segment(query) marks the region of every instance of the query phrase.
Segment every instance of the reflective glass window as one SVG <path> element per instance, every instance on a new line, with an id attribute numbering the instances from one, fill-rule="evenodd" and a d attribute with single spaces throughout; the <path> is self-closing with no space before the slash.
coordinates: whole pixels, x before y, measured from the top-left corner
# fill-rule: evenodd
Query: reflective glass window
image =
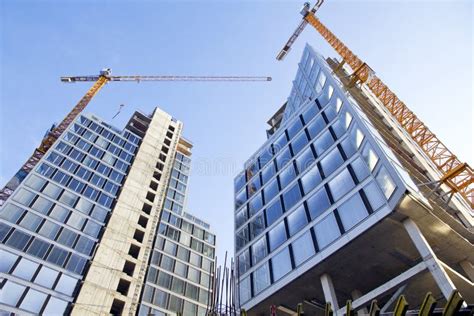
<path id="1" fill-rule="evenodd" d="M 69 210 L 64 207 L 57 204 L 56 204 L 49 215 L 52 218 L 57 220 L 61 222 L 65 222 L 65 220 L 69 214 L 70 212 Z"/>
<path id="2" fill-rule="evenodd" d="M 0 272 L 3 273 L 8 273 L 13 265 L 16 261 L 18 257 L 18 256 L 9 252 L 5 251 L 2 250 L 1 253 L 2 260 L 0 260 Z"/>
<path id="3" fill-rule="evenodd" d="M 68 304 L 68 302 L 62 300 L 54 297 L 50 297 L 47 304 L 45 309 L 43 311 L 43 315 L 55 315 L 53 314 L 59 315 L 64 314 L 66 308 Z"/>
<path id="4" fill-rule="evenodd" d="M 262 208 L 263 204 L 262 196 L 260 192 L 259 194 L 257 194 L 249 201 L 248 206 L 249 212 L 249 216 L 252 216 Z"/>
<path id="5" fill-rule="evenodd" d="M 273 148 L 275 153 L 277 153 L 288 143 L 287 138 L 285 133 L 282 133 L 275 141 L 273 144 Z"/>
<path id="6" fill-rule="evenodd" d="M 288 225 L 289 235 L 292 236 L 298 232 L 307 224 L 307 220 L 305 208 L 303 204 L 302 205 L 297 208 L 297 209 L 287 216 L 287 221 Z"/>
<path id="7" fill-rule="evenodd" d="M 268 263 L 265 263 L 256 270 L 253 274 L 254 288 L 255 294 L 258 294 L 270 285 L 270 275 L 269 270 Z"/>
<path id="8" fill-rule="evenodd" d="M 16 306 L 16 305 L 18 301 L 21 297 L 25 289 L 25 286 L 20 285 L 7 280 L 7 281 L 4 285 L 0 290 L 0 303 L 3 303 L 12 306 Z"/>
<path id="9" fill-rule="evenodd" d="M 378 209 L 383 205 L 384 205 L 386 201 L 380 190 L 380 189 L 374 181 L 371 181 L 369 184 L 364 187 L 364 191 L 371 206 L 374 211 Z"/>
<path id="10" fill-rule="evenodd" d="M 243 303 L 247 301 L 252 297 L 251 292 L 251 285 L 250 276 L 245 277 L 247 278 L 242 279 L 239 283 L 238 290 L 239 288 L 239 297 L 241 302 Z"/>
<path id="11" fill-rule="evenodd" d="M 350 229 L 361 221 L 369 215 L 359 193 L 356 193 L 341 205 L 338 208 L 338 212 L 342 222 L 343 226 L 346 231 Z"/>
<path id="12" fill-rule="evenodd" d="M 369 167 L 370 170 L 372 171 L 375 167 L 378 161 L 378 157 L 374 150 L 373 150 L 368 142 L 366 142 L 362 149 L 362 156 L 366 162 Z"/>
<path id="13" fill-rule="evenodd" d="M 17 206 L 12 204 L 8 203 L 1 209 L 0 210 L 0 217 L 13 223 L 16 223 L 19 218 L 23 215 L 24 211 L 24 210 Z"/>
<path id="14" fill-rule="evenodd" d="M 265 228 L 265 221 L 263 212 L 262 212 L 259 214 L 251 220 L 250 225 L 250 239 L 252 239 L 259 235 Z"/>
<path id="15" fill-rule="evenodd" d="M 12 274 L 16 276 L 25 280 L 30 281 L 33 276 L 38 268 L 39 264 L 24 258 L 22 258 L 15 268 L 15 269 Z"/>
<path id="16" fill-rule="evenodd" d="M 239 227 L 248 219 L 247 214 L 247 210 L 248 209 L 244 208 L 243 209 L 236 213 L 235 219 L 235 223 L 236 227 Z"/>
<path id="17" fill-rule="evenodd" d="M 333 172 L 342 165 L 344 161 L 337 147 L 335 147 L 322 159 L 321 160 L 321 166 L 324 173 L 325 177 L 327 177 L 333 173 L 331 172 Z"/>
<path id="18" fill-rule="evenodd" d="M 280 199 L 277 199 L 267 208 L 265 213 L 266 213 L 267 224 L 270 226 L 272 224 L 283 214 L 283 210 L 282 205 Z"/>
<path id="19" fill-rule="evenodd" d="M 263 236 L 258 240 L 251 246 L 252 250 L 252 257 L 253 265 L 254 265 L 262 260 L 267 254 L 267 247 L 266 240 L 265 236 Z"/>
<path id="20" fill-rule="evenodd" d="M 280 184 L 282 189 L 283 189 L 291 182 L 296 178 L 296 171 L 293 165 L 294 164 L 288 164 L 281 172 L 279 175 Z"/>
<path id="21" fill-rule="evenodd" d="M 293 139 L 296 134 L 303 128 L 303 125 L 299 117 L 295 119 L 295 120 L 288 129 L 288 135 L 290 139 Z"/>
<path id="22" fill-rule="evenodd" d="M 261 186 L 260 179 L 257 175 L 256 177 L 252 178 L 249 183 L 248 186 L 248 193 L 250 197 L 259 190 Z"/>
<path id="23" fill-rule="evenodd" d="M 266 183 L 275 175 L 276 171 L 274 163 L 272 161 L 263 168 L 262 171 L 261 176 L 262 174 L 262 180 L 264 184 Z"/>
<path id="24" fill-rule="evenodd" d="M 58 282 L 55 287 L 55 290 L 67 295 L 72 295 L 76 286 L 78 280 L 74 278 L 68 276 L 64 274 L 62 274 Z"/>
<path id="25" fill-rule="evenodd" d="M 348 170 L 347 169 L 343 169 L 340 173 L 333 178 L 329 183 L 329 187 L 331 191 L 333 197 L 335 201 L 339 200 L 340 198 L 346 194 L 353 188 L 354 188 L 355 184 Z"/>
<path id="26" fill-rule="evenodd" d="M 294 256 L 295 265 L 298 266 L 310 258 L 316 253 L 310 231 L 308 231 L 301 236 L 292 243 L 292 248 Z"/>
<path id="27" fill-rule="evenodd" d="M 296 182 L 289 190 L 283 193 L 283 198 L 285 210 L 289 210 L 302 198 L 301 193 L 298 182 L 297 184 Z"/>
<path id="28" fill-rule="evenodd" d="M 245 225 L 241 230 L 236 233 L 236 237 L 235 242 L 236 240 L 236 247 L 238 251 L 240 249 L 248 243 L 250 239 L 249 236 L 249 230 L 247 225 Z"/>
<path id="29" fill-rule="evenodd" d="M 311 147 L 307 147 L 301 154 L 301 155 L 296 158 L 295 162 L 299 173 L 301 173 L 307 169 L 315 160 Z"/>
<path id="30" fill-rule="evenodd" d="M 311 219 L 312 221 L 316 218 L 329 208 L 330 204 L 331 205 L 327 194 L 326 191 L 325 187 L 323 187 L 317 191 L 307 200 L 307 204 Z"/>
<path id="31" fill-rule="evenodd" d="M 266 204 L 267 203 L 270 202 L 279 192 L 279 188 L 278 183 L 276 178 L 275 178 L 265 186 L 263 190 L 264 195 Z"/>
<path id="32" fill-rule="evenodd" d="M 26 206 L 29 206 L 32 201 L 36 195 L 33 192 L 20 188 L 13 197 L 13 200 L 17 201 L 17 202 Z"/>
<path id="33" fill-rule="evenodd" d="M 292 269 L 290 254 L 289 250 L 287 247 L 278 253 L 271 259 L 273 276 L 273 280 L 276 281 L 280 279 L 285 275 L 291 271 Z"/>
<path id="34" fill-rule="evenodd" d="M 334 140 L 329 130 L 327 130 L 319 136 L 315 141 L 314 143 L 314 147 L 318 155 L 320 155 L 324 153 L 329 147 L 331 147 L 334 142 Z"/>
<path id="35" fill-rule="evenodd" d="M 23 251 L 26 245 L 30 239 L 32 237 L 28 234 L 24 233 L 23 232 L 19 230 L 15 230 L 10 236 L 7 241 L 6 244 L 21 251 Z"/>
<path id="36" fill-rule="evenodd" d="M 313 139 L 325 128 L 326 124 L 324 120 L 321 115 L 320 115 L 316 117 L 314 121 L 307 125 L 307 130 L 309 134 L 311 139 Z"/>
<path id="37" fill-rule="evenodd" d="M 352 167 L 354 171 L 359 182 L 361 182 L 367 178 L 370 174 L 370 172 L 366 163 L 359 157 L 357 157 L 351 164 Z"/>
<path id="38" fill-rule="evenodd" d="M 307 194 L 312 191 L 315 187 L 321 183 L 322 179 L 318 168 L 316 164 L 302 177 L 301 176 L 301 181 L 304 193 Z"/>
<path id="39" fill-rule="evenodd" d="M 38 233 L 43 236 L 52 240 L 54 240 L 60 228 L 60 226 L 47 220 L 47 221 L 44 222 Z"/>
<path id="40" fill-rule="evenodd" d="M 386 198 L 389 199 L 395 190 L 396 187 L 394 182 L 390 175 L 387 171 L 385 167 L 382 167 L 379 171 L 376 176 L 376 179 L 382 190 Z"/>
<path id="41" fill-rule="evenodd" d="M 20 306 L 20 308 L 21 308 L 34 313 L 39 313 L 47 297 L 47 295 L 46 294 L 30 288 L 27 293 L 25 297 L 24 297 Z"/>
<path id="42" fill-rule="evenodd" d="M 277 169 L 280 170 L 288 163 L 289 163 L 291 159 L 291 155 L 289 147 L 286 147 L 286 148 L 280 151 L 276 157 L 276 159 Z"/>
<path id="43" fill-rule="evenodd" d="M 35 279 L 35 283 L 51 289 L 53 286 L 59 273 L 59 272 L 45 266 L 42 266 L 40 270 Z"/>
<path id="44" fill-rule="evenodd" d="M 308 124 L 312 118 L 314 118 L 318 112 L 318 110 L 316 106 L 315 107 L 313 102 L 304 113 L 303 111 L 302 117 L 303 115 L 303 119 L 306 125 L 307 124 Z"/>
<path id="45" fill-rule="evenodd" d="M 241 275 L 245 273 L 250 267 L 251 266 L 250 259 L 250 249 L 247 249 L 241 253 L 238 257 L 238 261 L 239 275 Z"/>
<path id="46" fill-rule="evenodd" d="M 322 249 L 324 248 L 335 240 L 341 235 L 334 213 L 332 213 L 327 216 L 321 221 L 314 226 L 314 229 L 319 248 Z"/>
<path id="47" fill-rule="evenodd" d="M 284 221 L 282 221 L 278 224 L 268 232 L 268 237 L 269 241 L 270 251 L 274 250 L 284 242 L 286 241 L 287 237 L 286 232 L 285 225 Z"/>
<path id="48" fill-rule="evenodd" d="M 243 189 L 237 193 L 235 199 L 235 208 L 237 209 L 244 204 L 247 199 L 247 196 L 245 188 Z"/>

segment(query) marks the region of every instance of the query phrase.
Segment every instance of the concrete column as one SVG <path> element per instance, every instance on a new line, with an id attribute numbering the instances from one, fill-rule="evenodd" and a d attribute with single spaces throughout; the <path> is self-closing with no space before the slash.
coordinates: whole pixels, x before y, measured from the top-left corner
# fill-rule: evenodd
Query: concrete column
<path id="1" fill-rule="evenodd" d="M 358 290 L 356 289 L 351 292 L 351 296 L 353 301 L 361 297 L 362 297 L 362 293 Z M 358 310 L 357 313 L 359 316 L 366 315 L 368 314 L 368 310 L 365 307 Z"/>
<path id="2" fill-rule="evenodd" d="M 473 283 L 474 281 L 474 264 L 467 260 L 463 260 L 465 261 L 460 262 L 460 265 L 468 277 Z"/>
<path id="3" fill-rule="evenodd" d="M 435 281 L 446 299 L 448 299 L 450 294 L 455 288 L 453 283 L 437 259 L 436 255 L 414 221 L 409 218 L 405 220 L 404 219 L 403 224 L 411 239 L 427 266 Z"/>
<path id="4" fill-rule="evenodd" d="M 323 289 L 325 300 L 326 302 L 330 302 L 332 306 L 333 311 L 336 313 L 339 308 L 335 291 L 333 283 L 331 277 L 327 274 L 323 274 L 320 278 L 321 284 Z"/>

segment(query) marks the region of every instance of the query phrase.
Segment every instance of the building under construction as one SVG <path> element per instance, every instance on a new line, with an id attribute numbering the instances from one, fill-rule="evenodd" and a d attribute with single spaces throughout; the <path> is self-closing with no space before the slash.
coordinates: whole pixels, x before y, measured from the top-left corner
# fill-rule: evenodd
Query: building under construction
<path id="1" fill-rule="evenodd" d="M 1 270 L 0 311 L 4 314 L 86 315 L 123 314 L 165 315 L 179 313 L 190 315 L 205 315 L 209 298 L 212 293 L 211 278 L 215 264 L 215 236 L 207 223 L 185 212 L 185 203 L 190 166 L 192 144 L 182 136 L 182 123 L 157 107 L 151 115 L 135 112 L 124 129 L 120 130 L 92 115 L 79 114 L 16 188 L 0 209 Z"/>
<path id="2" fill-rule="evenodd" d="M 452 293 L 459 293 L 467 301 L 474 302 L 474 243 L 473 182 L 472 169 L 459 161 L 413 113 L 378 79 L 367 65 L 361 61 L 314 16 L 321 1 L 310 11 L 307 4 L 302 12 L 305 18 L 278 57 L 283 58 L 298 35 L 307 24 L 312 25 L 342 57 L 342 61 L 324 58 L 309 45 L 305 47 L 288 100 L 269 120 L 268 139 L 245 164 L 245 168 L 235 179 L 235 256 L 238 268 L 238 299 L 241 307 L 250 315 L 286 314 L 297 315 L 297 306 L 302 307 L 306 315 L 328 314 L 328 305 L 338 315 L 347 314 L 346 301 L 351 300 L 351 309 L 361 314 L 368 313 L 372 301 L 377 300 L 382 312 L 393 312 L 406 302 L 411 310 L 420 309 L 426 293 L 442 308 Z"/>

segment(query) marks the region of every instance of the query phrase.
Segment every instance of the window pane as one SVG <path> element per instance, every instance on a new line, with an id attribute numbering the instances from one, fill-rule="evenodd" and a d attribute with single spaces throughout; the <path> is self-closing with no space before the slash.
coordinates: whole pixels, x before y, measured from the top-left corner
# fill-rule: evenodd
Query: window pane
<path id="1" fill-rule="evenodd" d="M 321 183 L 322 179 L 318 168 L 316 164 L 302 177 L 301 176 L 301 181 L 304 193 L 307 194 L 312 191 L 315 187 Z"/>
<path id="2" fill-rule="evenodd" d="M 254 286 L 255 294 L 258 294 L 270 285 L 270 276 L 269 272 L 268 263 L 265 263 L 253 273 Z"/>
<path id="3" fill-rule="evenodd" d="M 265 202 L 267 203 L 271 201 L 279 192 L 279 190 L 278 183 L 276 178 L 275 178 L 265 186 L 263 190 L 264 192 Z"/>
<path id="4" fill-rule="evenodd" d="M 354 171 L 359 182 L 361 182 L 367 178 L 370 174 L 369 170 L 366 163 L 359 157 L 357 157 L 351 164 Z"/>
<path id="5" fill-rule="evenodd" d="M 277 281 L 289 272 L 290 272 L 292 268 L 289 250 L 288 248 L 285 248 L 277 254 L 271 259 L 272 265 L 273 277 L 274 281 Z"/>
<path id="6" fill-rule="evenodd" d="M 280 199 L 276 199 L 275 202 L 266 209 L 266 213 L 267 223 L 269 226 L 272 224 L 282 215 L 283 211 L 282 205 Z"/>
<path id="7" fill-rule="evenodd" d="M 362 155 L 370 169 L 372 171 L 375 167 L 378 161 L 378 157 L 367 141 L 362 150 Z"/>
<path id="8" fill-rule="evenodd" d="M 303 125 L 299 117 L 295 119 L 295 120 L 292 124 L 288 129 L 288 134 L 291 140 L 301 129 L 302 129 Z"/>
<path id="9" fill-rule="evenodd" d="M 265 227 L 265 221 L 263 212 L 262 212 L 256 216 L 250 223 L 250 238 L 251 240 L 255 238 L 257 236 L 264 231 Z"/>
<path id="10" fill-rule="evenodd" d="M 321 221 L 314 226 L 314 229 L 316 236 L 319 248 L 320 249 L 324 248 L 340 236 L 341 234 L 335 218 L 334 213 L 332 213 L 327 216 Z"/>
<path id="11" fill-rule="evenodd" d="M 252 260 L 254 265 L 263 259 L 267 254 L 267 249 L 266 240 L 265 236 L 263 236 L 251 246 L 252 250 Z"/>
<path id="12" fill-rule="evenodd" d="M 239 296 L 241 303 L 243 303 L 247 301 L 251 298 L 251 291 L 250 276 L 248 276 L 239 282 Z"/>
<path id="13" fill-rule="evenodd" d="M 273 161 L 270 163 L 262 169 L 262 179 L 263 183 L 267 183 L 270 178 L 274 176 L 276 171 Z"/>
<path id="14" fill-rule="evenodd" d="M 43 214 L 47 214 L 51 208 L 51 207 L 53 204 L 54 203 L 40 196 L 35 200 L 35 201 L 31 207 L 33 209 Z"/>
<path id="15" fill-rule="evenodd" d="M 396 187 L 391 177 L 385 168 L 386 167 L 382 167 L 379 171 L 376 177 L 376 179 L 380 186 L 386 198 L 389 199 L 395 190 Z"/>
<path id="16" fill-rule="evenodd" d="M 268 235 L 270 248 L 270 252 L 274 250 L 284 242 L 287 240 L 286 231 L 284 221 L 283 221 L 279 223 L 279 224 L 269 231 Z"/>
<path id="17" fill-rule="evenodd" d="M 364 187 L 364 191 L 367 198 L 368 199 L 373 211 L 375 211 L 385 204 L 386 201 L 380 190 L 380 189 L 374 181 L 371 181 L 369 184 Z"/>
<path id="18" fill-rule="evenodd" d="M 321 161 L 321 166 L 325 176 L 326 177 L 330 176 L 334 171 L 342 165 L 344 161 L 337 147 L 334 147 Z"/>
<path id="19" fill-rule="evenodd" d="M 40 265 L 32 261 L 22 258 L 16 267 L 12 274 L 20 278 L 30 281 L 33 276 Z"/>
<path id="20" fill-rule="evenodd" d="M 286 148 L 280 151 L 276 158 L 277 169 L 280 170 L 291 160 L 291 155 L 290 151 L 288 147 L 286 147 Z"/>
<path id="21" fill-rule="evenodd" d="M 356 193 L 348 200 L 338 207 L 338 211 L 345 230 L 347 231 L 368 216 L 368 213 L 362 200 L 359 194 L 360 193 Z"/>
<path id="22" fill-rule="evenodd" d="M 305 132 L 302 132 L 293 140 L 291 144 L 294 156 L 295 155 L 297 155 L 308 143 L 308 139 Z"/>
<path id="23" fill-rule="evenodd" d="M 293 164 L 288 164 L 288 165 L 279 175 L 280 184 L 282 189 L 283 189 L 292 181 L 296 178 L 296 172 L 294 168 Z"/>
<path id="24" fill-rule="evenodd" d="M 6 243 L 8 245 L 21 251 L 23 250 L 30 239 L 31 236 L 18 230 L 15 230 L 10 236 Z"/>
<path id="25" fill-rule="evenodd" d="M 68 276 L 64 274 L 63 273 L 59 280 L 57 286 L 56 284 L 55 290 L 65 294 L 68 295 L 72 295 L 75 289 L 78 280 L 74 278 Z"/>
<path id="26" fill-rule="evenodd" d="M 29 206 L 31 202 L 34 198 L 36 195 L 32 192 L 29 191 L 22 188 L 20 188 L 20 190 L 13 196 L 13 200 L 17 201 L 17 202 L 26 206 Z"/>
<path id="27" fill-rule="evenodd" d="M 331 204 L 327 195 L 326 191 L 324 187 L 323 187 L 317 191 L 307 200 L 307 204 L 311 219 L 312 220 L 313 220 L 323 213 L 323 212 L 327 210 Z"/>
<path id="28" fill-rule="evenodd" d="M 42 266 L 42 267 L 39 272 L 35 279 L 35 283 L 51 289 L 56 280 L 57 276 L 58 276 L 59 272 L 56 271 L 45 266 Z"/>
<path id="29" fill-rule="evenodd" d="M 301 205 L 294 211 L 289 215 L 287 216 L 287 220 L 289 232 L 290 236 L 292 236 L 298 232 L 307 224 L 307 220 L 306 213 L 304 205 Z"/>
<path id="30" fill-rule="evenodd" d="M 28 292 L 22 301 L 20 308 L 27 310 L 34 313 L 39 313 L 47 297 L 47 295 L 41 292 L 31 289 L 30 288 Z"/>
<path id="31" fill-rule="evenodd" d="M 317 116 L 315 120 L 310 123 L 307 127 L 308 132 L 311 138 L 312 139 L 313 139 L 325 128 L 326 124 L 324 120 L 320 114 L 319 116 Z"/>
<path id="32" fill-rule="evenodd" d="M 283 193 L 283 197 L 285 209 L 287 211 L 291 209 L 301 198 L 301 194 L 300 190 L 299 185 L 298 183 L 295 183 L 289 190 Z"/>
<path id="33" fill-rule="evenodd" d="M 333 197 L 335 201 L 339 200 L 339 199 L 352 189 L 355 185 L 355 184 L 348 170 L 344 169 L 328 183 Z"/>
<path id="34" fill-rule="evenodd" d="M 280 151 L 287 143 L 288 142 L 285 133 L 282 133 L 276 140 L 273 145 L 274 152 L 276 153 Z"/>
<path id="35" fill-rule="evenodd" d="M 3 250 L 4 249 L 0 249 L 0 258 L 1 256 L 2 260 L 0 260 L 0 272 L 3 273 L 8 273 L 13 265 L 16 261 L 18 257 L 18 256 L 11 253 Z"/>
<path id="36" fill-rule="evenodd" d="M 3 287 L 0 291 L 0 303 L 3 303 L 11 306 L 15 306 L 22 295 L 24 290 L 25 290 L 25 287 L 12 282 L 7 280 L 7 281 Z"/>
<path id="37" fill-rule="evenodd" d="M 43 315 L 60 315 L 64 314 L 66 308 L 68 303 L 65 301 L 58 299 L 54 297 L 51 297 L 48 302 L 43 312 Z"/>
<path id="38" fill-rule="evenodd" d="M 36 237 L 30 245 L 27 252 L 28 253 L 32 255 L 41 259 L 43 259 L 46 253 L 49 248 L 50 244 L 37 238 Z"/>
<path id="39" fill-rule="evenodd" d="M 239 272 L 238 270 L 239 275 L 243 275 L 250 267 L 251 266 L 250 261 L 250 251 L 251 250 L 247 249 L 245 251 L 238 256 L 238 266 Z"/>
<path id="40" fill-rule="evenodd" d="M 320 155 L 324 153 L 334 142 L 334 140 L 329 130 L 326 130 L 325 132 L 318 137 L 314 143 L 314 147 L 318 155 Z"/>
<path id="41" fill-rule="evenodd" d="M 299 173 L 301 173 L 304 171 L 315 161 L 313 153 L 311 147 L 307 147 L 300 156 L 296 158 L 296 165 Z"/>
<path id="42" fill-rule="evenodd" d="M 23 215 L 24 211 L 19 207 L 15 205 L 11 204 L 6 204 L 0 211 L 0 217 L 9 221 L 13 223 L 16 223 L 19 218 Z"/>
<path id="43" fill-rule="evenodd" d="M 292 248 L 294 256 L 295 265 L 298 266 L 307 260 L 311 257 L 316 253 L 311 235 L 312 234 L 308 231 L 292 243 Z"/>
<path id="44" fill-rule="evenodd" d="M 260 194 L 258 194 L 250 200 L 248 205 L 249 207 L 249 216 L 254 216 L 252 215 L 256 213 L 262 208 L 263 204 L 262 195 Z"/>

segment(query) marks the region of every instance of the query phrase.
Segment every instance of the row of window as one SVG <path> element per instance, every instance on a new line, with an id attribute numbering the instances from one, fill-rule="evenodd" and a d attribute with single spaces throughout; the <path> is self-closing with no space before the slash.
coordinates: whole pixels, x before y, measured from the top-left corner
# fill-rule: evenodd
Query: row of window
<path id="1" fill-rule="evenodd" d="M 77 212 L 69 212 L 71 211 L 58 203 L 55 204 L 51 201 L 45 198 L 23 188 L 20 188 L 11 199 L 42 214 L 46 217 L 48 216 L 62 223 L 66 223 L 70 226 L 82 231 L 93 238 L 97 238 L 101 228 L 100 224 L 93 220 L 86 218 Z M 10 204 L 8 208 L 6 206 L 2 212 L 6 214 L 4 215 L 13 219 L 18 219 L 23 214 L 23 210 Z M 94 210 L 91 214 L 103 222 L 105 214 L 101 208 L 94 208 Z M 32 218 L 35 216 L 41 219 L 33 221 L 31 222 L 40 224 L 42 218 L 30 212 L 29 212 L 27 217 Z M 65 203 L 63 198 L 66 191 L 64 191 L 59 197 L 57 201 L 61 202 L 69 206 L 73 207 L 75 206 Z M 102 213 L 94 213 L 94 211 L 99 211 L 100 209 Z M 28 227 L 32 228 L 32 223 Z"/>
<path id="2" fill-rule="evenodd" d="M 206 309 L 187 300 L 157 288 L 155 288 L 149 285 L 145 285 L 143 296 L 143 301 L 179 314 L 192 316 L 195 315 L 205 315 Z M 184 296 L 197 301 L 200 296 L 198 288 L 187 287 L 190 285 L 188 285 L 184 291 Z M 149 312 L 153 309 L 144 309 L 138 315 L 144 315 L 145 311 Z M 179 292 L 180 290 L 179 285 L 177 282 L 175 286 Z M 208 294 L 205 295 L 203 301 L 207 300 Z"/>
<path id="3" fill-rule="evenodd" d="M 135 151 L 134 147 L 138 145 L 140 141 L 139 137 L 133 134 L 128 131 L 124 131 L 123 135 L 122 137 L 113 132 L 101 127 L 95 122 L 83 116 L 81 116 L 78 121 L 81 124 L 85 127 L 88 128 L 98 134 L 111 141 L 117 145 L 121 146 L 126 149 L 133 153 Z M 126 143 L 125 139 L 126 139 L 133 144 Z"/>
<path id="4" fill-rule="evenodd" d="M 43 163 L 35 170 L 41 175 L 67 187 L 71 187 L 74 191 L 83 196 L 84 196 L 93 201 L 97 201 L 101 205 L 110 209 L 114 201 L 114 198 L 105 193 L 100 191 L 90 184 L 86 185 L 73 177 L 45 163 Z M 79 200 L 78 196 L 68 191 L 64 190 L 61 196 L 66 198 L 65 199 L 64 203 L 70 207 L 74 207 L 75 203 Z M 57 186 L 56 185 L 57 191 L 53 193 L 56 194 L 63 189 Z"/>
<path id="5" fill-rule="evenodd" d="M 256 264 L 273 251 L 289 238 L 301 231 L 309 223 L 314 221 L 326 211 L 332 204 L 324 186 L 318 190 L 302 204 L 289 214 L 281 221 L 248 248 L 239 256 L 240 270 L 241 275 L 252 266 Z M 372 180 L 360 193 L 355 195 L 338 207 L 337 211 L 340 215 L 343 231 L 346 231 L 353 226 L 353 221 L 349 218 L 351 215 L 349 205 L 359 208 L 354 210 L 352 215 L 356 215 L 367 214 L 376 210 L 386 203 L 376 184 Z M 243 230 L 244 234 L 240 234 L 237 238 L 249 238 L 248 235 L 257 232 L 262 233 L 265 229 L 269 219 L 259 215 L 250 225 L 250 230 Z M 281 208 L 277 210 L 279 217 L 283 213 Z M 327 244 L 322 239 L 320 244 Z M 271 221 L 268 227 L 274 223 Z M 356 219 L 361 220 L 364 216 Z"/>
<path id="6" fill-rule="evenodd" d="M 26 181 L 25 179 L 25 185 L 30 188 L 47 196 L 56 202 L 62 198 L 62 202 L 66 205 L 70 205 L 64 202 L 66 198 L 70 198 L 68 194 L 64 195 L 63 189 L 56 185 L 32 173 Z M 108 210 L 98 205 L 93 203 L 82 197 L 80 197 L 74 206 L 74 209 L 87 216 L 89 216 L 100 223 L 103 223 L 108 213 Z M 51 201 L 46 201 L 46 199 L 42 197 L 38 197 L 33 204 L 26 205 L 43 214 L 47 214 L 47 211 L 51 209 L 50 207 Z M 28 202 L 28 198 L 25 202 Z M 26 194 L 30 195 L 31 193 Z"/>
<path id="7" fill-rule="evenodd" d="M 60 315 L 64 314 L 68 305 L 68 302 L 31 288 L 29 288 L 6 279 L 4 286 L 0 290 L 0 303 L 2 303 L 10 306 L 14 306 L 35 314 L 54 315 Z"/>
<path id="8" fill-rule="evenodd" d="M 193 224 L 186 220 L 167 211 L 162 211 L 161 217 L 161 221 L 168 223 L 176 228 L 180 229 L 184 232 L 191 234 L 195 237 L 211 245 L 215 245 L 215 236 L 209 232 Z"/>
<path id="9" fill-rule="evenodd" d="M 88 260 L 74 253 L 69 252 L 61 247 L 51 244 L 37 237 L 34 237 L 20 230 L 3 223 L 0 223 L 0 241 L 10 247 L 29 254 L 40 259 L 63 268 L 73 273 L 82 274 Z"/>
<path id="10" fill-rule="evenodd" d="M 79 234 L 65 227 L 60 226 L 31 212 L 25 211 L 16 205 L 8 204 L 1 210 L 0 217 L 12 223 L 22 227 L 31 232 L 36 232 L 41 235 L 57 242 L 62 245 L 73 249 L 85 255 L 89 256 L 92 252 L 95 241 L 84 235 Z M 90 226 L 86 227 L 86 220 L 76 213 L 72 213 L 68 216 L 69 211 L 60 206 L 56 205 L 50 213 L 50 217 L 66 223 L 70 226 L 75 228 L 80 231 L 83 229 L 85 233 L 96 235 L 96 231 L 92 231 Z M 98 236 L 91 236 L 95 238 Z"/>
<path id="11" fill-rule="evenodd" d="M 201 285 L 202 287 L 207 288 L 210 282 L 210 274 L 202 272 L 195 268 L 191 266 L 173 258 L 174 257 L 181 259 L 186 256 L 185 249 L 181 248 L 182 251 L 178 252 L 178 254 L 171 257 L 163 253 L 155 251 L 153 253 L 151 264 L 164 270 L 168 272 L 173 273 L 178 276 L 185 279 Z M 153 276 L 156 274 L 157 268 L 150 266 L 148 270 L 147 277 L 151 280 L 157 277 Z"/>
<path id="12" fill-rule="evenodd" d="M 83 180 L 92 184 L 96 187 L 114 195 L 116 195 L 120 185 L 123 181 L 125 175 L 114 170 L 109 170 L 109 168 L 99 162 L 95 170 L 92 170 L 73 162 L 69 159 L 53 151 L 47 156 L 46 160 L 61 168 L 71 174 L 76 175 Z M 80 187 L 79 182 L 84 188 L 85 184 L 76 179 L 76 187 Z M 63 172 L 60 176 L 65 176 Z"/>
<path id="13" fill-rule="evenodd" d="M 52 289 L 65 295 L 72 296 L 75 290 L 78 280 L 56 270 L 27 259 L 6 251 L 2 251 L 2 257 L 1 272 L 12 275 L 27 281 L 32 281 L 37 285 L 39 285 L 48 289 Z"/>
<path id="14" fill-rule="evenodd" d="M 172 256 L 176 256 L 182 260 L 202 269 L 207 272 L 210 272 L 212 261 L 202 256 L 203 251 L 202 248 L 202 243 L 200 243 L 195 239 L 190 237 L 189 234 L 182 232 L 179 235 L 177 230 L 170 227 L 164 232 L 161 227 L 158 233 L 180 243 L 178 244 L 170 240 L 166 240 L 161 237 L 158 238 L 154 249 L 162 250 Z M 185 248 L 186 247 L 196 251 L 196 253 Z M 180 245 L 186 246 L 184 248 Z"/>

